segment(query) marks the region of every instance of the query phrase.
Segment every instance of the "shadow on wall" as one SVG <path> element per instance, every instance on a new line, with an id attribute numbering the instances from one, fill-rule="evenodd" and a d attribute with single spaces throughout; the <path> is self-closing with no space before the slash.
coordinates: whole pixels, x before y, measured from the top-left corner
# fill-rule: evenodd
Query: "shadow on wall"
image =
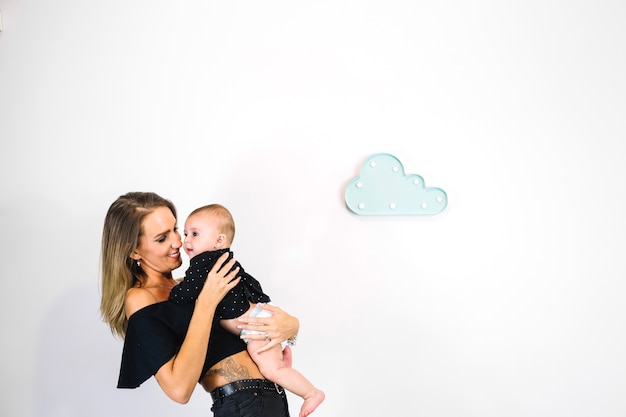
<path id="1" fill-rule="evenodd" d="M 116 388 L 117 379 L 122 348 L 122 342 L 114 338 L 106 325 L 100 319 L 98 308 L 99 304 L 99 295 L 96 288 L 90 284 L 69 290 L 54 302 L 44 318 L 38 340 L 34 389 L 34 409 L 37 417 L 114 416 L 120 417 L 133 416 L 188 415 L 189 408 L 181 410 L 182 405 L 173 402 L 166 397 L 152 378 L 138 389 L 130 390 Z"/>

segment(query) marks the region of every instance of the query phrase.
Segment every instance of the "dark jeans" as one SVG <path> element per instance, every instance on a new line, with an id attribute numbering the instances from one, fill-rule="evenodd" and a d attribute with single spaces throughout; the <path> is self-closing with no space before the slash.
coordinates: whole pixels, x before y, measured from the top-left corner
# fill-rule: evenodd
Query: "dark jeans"
<path id="1" fill-rule="evenodd" d="M 211 409 L 216 417 L 289 417 L 289 412 L 286 394 L 281 386 L 280 391 L 263 389 L 259 388 L 242 390 L 234 393 L 215 402 Z"/>

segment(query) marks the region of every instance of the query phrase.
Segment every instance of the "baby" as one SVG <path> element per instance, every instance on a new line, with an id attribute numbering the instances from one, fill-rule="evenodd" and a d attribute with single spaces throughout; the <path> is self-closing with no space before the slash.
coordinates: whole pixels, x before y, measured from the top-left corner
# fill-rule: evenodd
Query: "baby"
<path id="1" fill-rule="evenodd" d="M 190 265 L 182 282 L 173 288 L 170 294 L 170 300 L 177 303 L 191 303 L 196 299 L 203 285 L 209 270 L 223 253 L 230 251 L 235 232 L 234 220 L 229 210 L 218 204 L 212 204 L 195 209 L 187 218 L 184 229 L 184 249 L 190 257 Z M 282 347 L 278 345 L 260 354 L 256 353 L 259 348 L 267 342 L 249 340 L 247 347 L 248 352 L 258 366 L 265 378 L 282 386 L 291 392 L 303 398 L 304 402 L 298 417 L 305 417 L 312 413 L 323 401 L 325 397 L 324 391 L 318 389 L 295 369 L 284 365 Z M 261 284 L 245 271 L 237 261 L 235 267 L 239 266 L 240 282 L 224 298 L 217 307 L 216 312 L 222 326 L 235 334 L 248 332 L 237 330 L 237 318 L 243 315 L 254 317 L 266 317 L 272 314 L 268 310 L 264 310 L 256 304 L 271 302 L 270 297 L 262 291 Z"/>

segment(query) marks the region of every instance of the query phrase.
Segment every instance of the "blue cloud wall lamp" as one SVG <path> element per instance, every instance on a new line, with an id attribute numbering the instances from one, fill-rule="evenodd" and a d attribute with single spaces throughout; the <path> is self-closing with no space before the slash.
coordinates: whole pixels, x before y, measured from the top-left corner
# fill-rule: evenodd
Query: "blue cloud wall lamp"
<path id="1" fill-rule="evenodd" d="M 437 214 L 444 210 L 447 205 L 447 195 L 441 188 L 426 188 L 422 177 L 415 174 L 406 175 L 402 163 L 392 155 L 384 153 L 378 153 L 368 158 L 362 165 L 359 176 L 351 180 L 345 191 L 345 201 L 348 208 L 357 215 L 432 215 Z"/>

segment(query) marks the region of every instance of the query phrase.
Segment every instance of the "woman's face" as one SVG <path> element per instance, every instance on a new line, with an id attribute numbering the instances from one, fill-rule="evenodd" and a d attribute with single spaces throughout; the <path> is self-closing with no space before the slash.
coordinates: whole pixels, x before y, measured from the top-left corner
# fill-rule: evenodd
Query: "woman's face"
<path id="1" fill-rule="evenodd" d="M 182 245 L 181 237 L 177 229 L 175 217 L 167 207 L 158 207 L 150 214 L 145 217 L 142 226 L 143 234 L 139 240 L 138 246 L 133 255 L 133 259 L 137 260 L 141 262 L 141 268 L 149 275 L 153 272 L 167 275 L 177 268 L 181 266 L 182 262 L 180 254 L 180 249 Z"/>

